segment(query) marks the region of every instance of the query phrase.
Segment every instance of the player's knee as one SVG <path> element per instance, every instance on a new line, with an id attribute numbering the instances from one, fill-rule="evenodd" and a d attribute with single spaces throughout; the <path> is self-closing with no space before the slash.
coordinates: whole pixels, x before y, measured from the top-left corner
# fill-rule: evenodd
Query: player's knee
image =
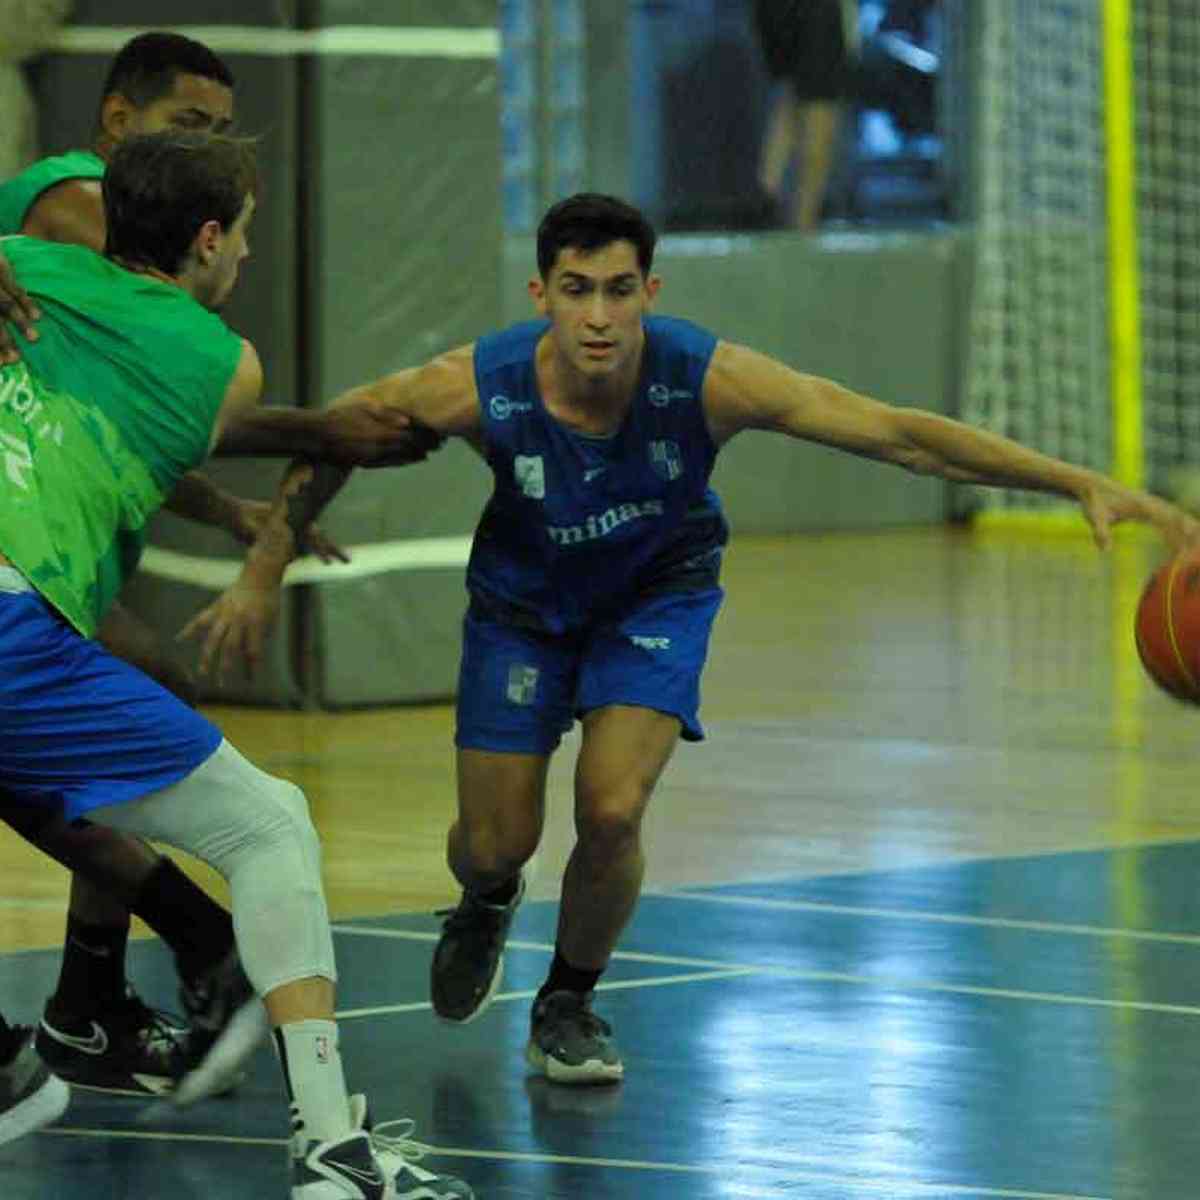
<path id="1" fill-rule="evenodd" d="M 473 871 L 482 876 L 506 878 L 517 873 L 536 851 L 540 830 L 501 825 L 491 821 L 475 822 L 460 820 L 458 824 L 458 834 Z"/>
<path id="2" fill-rule="evenodd" d="M 296 845 L 305 857 L 320 860 L 320 838 L 312 821 L 306 796 L 300 788 L 286 780 L 272 777 L 270 793 L 270 811 L 264 813 L 270 823 L 273 840 L 287 841 Z"/>
<path id="3" fill-rule="evenodd" d="M 576 828 L 579 847 L 584 854 L 610 858 L 638 845 L 640 840 L 642 805 L 632 805 L 619 803 L 599 803 L 581 808 L 576 821 Z"/>

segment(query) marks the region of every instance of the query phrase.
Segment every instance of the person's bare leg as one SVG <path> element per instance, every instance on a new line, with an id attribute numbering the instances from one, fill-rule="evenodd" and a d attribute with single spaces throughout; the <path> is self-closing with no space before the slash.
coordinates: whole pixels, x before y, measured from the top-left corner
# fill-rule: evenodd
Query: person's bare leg
<path id="1" fill-rule="evenodd" d="M 603 970 L 636 906 L 646 866 L 641 843 L 641 825 L 652 791 L 678 740 L 680 724 L 676 718 L 644 708 L 613 706 L 588 714 L 584 721 L 584 739 L 576 769 L 576 823 L 578 839 L 564 874 L 558 929 L 558 951 L 574 968 Z"/>
<path id="2" fill-rule="evenodd" d="M 485 893 L 510 880 L 538 848 L 544 820 L 544 790 L 549 757 L 464 749 L 457 754 L 458 815 L 447 837 L 447 862 L 454 876 L 465 889 Z"/>
<path id="3" fill-rule="evenodd" d="M 841 105 L 831 101 L 814 101 L 803 105 L 800 112 L 801 146 L 798 183 L 795 197 L 793 223 L 796 229 L 807 232 L 814 230 L 818 225 L 833 163 L 841 117 Z"/>
<path id="4" fill-rule="evenodd" d="M 758 177 L 763 190 L 777 201 L 782 203 L 784 182 L 787 171 L 797 153 L 800 131 L 799 108 L 791 85 L 783 85 L 779 89 L 769 113 L 760 153 Z"/>

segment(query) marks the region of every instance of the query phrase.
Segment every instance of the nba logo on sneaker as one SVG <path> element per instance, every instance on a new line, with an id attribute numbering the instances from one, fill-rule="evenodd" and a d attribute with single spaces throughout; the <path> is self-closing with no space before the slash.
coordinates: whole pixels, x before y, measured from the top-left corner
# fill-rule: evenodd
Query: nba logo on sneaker
<path id="1" fill-rule="evenodd" d="M 325 1064 L 329 1062 L 330 1058 L 330 1050 L 328 1037 L 324 1035 L 320 1035 L 315 1038 L 316 1059 L 318 1063 Z"/>
<path id="2" fill-rule="evenodd" d="M 533 704 L 536 695 L 539 671 L 536 667 L 518 664 L 513 664 L 509 670 L 506 693 L 508 700 L 515 704 L 526 706 Z"/>
<path id="3" fill-rule="evenodd" d="M 681 477 L 683 473 L 682 455 L 678 443 L 667 440 L 654 440 L 649 443 L 649 452 L 652 468 L 665 480 L 672 481 Z"/>
<path id="4" fill-rule="evenodd" d="M 531 456 L 516 455 L 514 459 L 514 479 L 526 497 L 542 500 L 545 496 L 544 464 L 541 455 Z"/>

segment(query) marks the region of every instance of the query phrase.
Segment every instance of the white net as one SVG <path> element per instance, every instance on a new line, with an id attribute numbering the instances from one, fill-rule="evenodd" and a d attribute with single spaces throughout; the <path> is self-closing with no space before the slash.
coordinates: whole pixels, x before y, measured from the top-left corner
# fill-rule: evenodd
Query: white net
<path id="1" fill-rule="evenodd" d="M 1102 47 L 1096 0 L 1008 0 L 980 5 L 979 112 L 976 147 L 977 210 L 973 294 L 963 417 L 1069 461 L 1107 469 L 1110 461 L 1111 427 L 1108 379 L 1105 194 Z M 1053 498 L 991 489 L 969 489 L 973 505 L 1034 507 L 1056 502 Z"/>
<path id="2" fill-rule="evenodd" d="M 1200 232 L 1200 5 L 1194 0 L 1137 0 L 1133 12 L 1137 133 L 1136 137 L 1141 285 L 1144 430 L 1147 484 L 1155 490 L 1178 491 L 1178 468 L 1200 463 Z"/>
<path id="3" fill-rule="evenodd" d="M 978 176 L 976 275 L 964 407 L 964 417 L 1068 460 L 1110 471 L 1112 415 L 1109 380 L 1107 242 L 1102 28 L 1096 0 L 1013 0 L 1009 3 L 980 5 Z M 1200 422 L 1200 63 L 1200 5 L 1194 0 L 1139 0 L 1132 5 L 1137 223 L 1141 303 L 1143 428 L 1146 484 L 1156 491 L 1200 490 Z M 1029 507 L 1057 503 L 1051 498 L 979 489 L 970 492 L 973 503 Z"/>

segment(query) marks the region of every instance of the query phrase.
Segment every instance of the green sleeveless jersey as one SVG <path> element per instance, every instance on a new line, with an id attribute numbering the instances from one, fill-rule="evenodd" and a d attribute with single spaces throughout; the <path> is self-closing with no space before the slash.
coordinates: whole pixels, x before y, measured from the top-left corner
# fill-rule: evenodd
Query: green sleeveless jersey
<path id="1" fill-rule="evenodd" d="M 242 340 L 180 288 L 123 269 L 85 248 L 20 237 L 2 243 L 18 278 L 42 309 L 38 341 L 21 343 L 22 362 L 0 368 L 0 551 L 84 636 L 93 636 L 100 619 L 141 556 L 147 522 L 183 475 L 207 456 L 217 415 L 242 353 Z"/>
<path id="2" fill-rule="evenodd" d="M 90 151 L 72 151 L 65 154 L 41 159 L 0 185 L 0 237 L 19 233 L 28 211 L 44 192 L 57 184 L 74 179 L 100 180 L 106 169 L 106 162 Z"/>

